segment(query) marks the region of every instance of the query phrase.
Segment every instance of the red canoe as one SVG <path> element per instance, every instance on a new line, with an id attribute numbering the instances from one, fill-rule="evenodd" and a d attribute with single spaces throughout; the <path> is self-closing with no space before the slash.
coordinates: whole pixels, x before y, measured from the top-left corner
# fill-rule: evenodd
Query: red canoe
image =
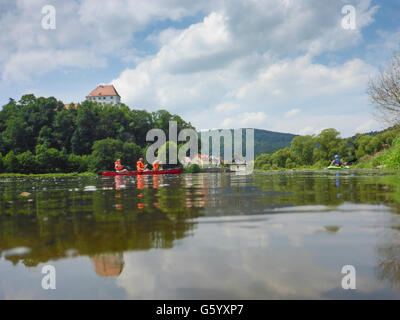
<path id="1" fill-rule="evenodd" d="M 178 169 L 170 169 L 155 171 L 145 171 L 141 173 L 136 172 L 138 171 L 126 172 L 120 172 L 108 171 L 102 172 L 102 176 L 127 176 L 146 175 L 151 175 L 170 174 L 180 174 L 182 170 L 181 168 L 176 168 Z"/>

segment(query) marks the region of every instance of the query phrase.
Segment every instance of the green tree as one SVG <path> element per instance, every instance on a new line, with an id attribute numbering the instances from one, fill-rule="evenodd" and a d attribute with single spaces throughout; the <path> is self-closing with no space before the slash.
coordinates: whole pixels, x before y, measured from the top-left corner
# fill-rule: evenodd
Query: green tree
<path id="1" fill-rule="evenodd" d="M 287 159 L 290 157 L 290 148 L 283 148 L 274 153 L 271 157 L 272 163 L 274 165 L 281 168 L 285 168 Z"/>
<path id="2" fill-rule="evenodd" d="M 48 148 L 44 145 L 36 145 L 36 154 L 35 158 L 37 165 L 39 173 L 47 173 L 62 172 L 63 168 L 67 168 L 66 163 L 65 155 L 57 149 L 53 148 Z"/>
<path id="3" fill-rule="evenodd" d="M 74 109 L 64 109 L 56 114 L 53 124 L 53 133 L 54 141 L 58 149 L 65 147 L 70 154 L 72 151 L 72 137 L 76 129 L 76 125 L 75 120 L 77 116 L 77 111 Z"/>
<path id="4" fill-rule="evenodd" d="M 19 172 L 18 171 L 18 161 L 16 156 L 13 151 L 10 151 L 4 158 L 3 160 L 4 162 L 5 171 L 9 173 Z"/>
<path id="5" fill-rule="evenodd" d="M 98 114 L 99 110 L 99 106 L 91 102 L 86 101 L 78 106 L 76 125 L 76 128 L 71 140 L 72 144 L 72 149 L 73 153 L 80 155 L 85 154 L 89 154 L 92 148 L 93 143 L 97 140 L 97 126 L 99 118 Z"/>
<path id="6" fill-rule="evenodd" d="M 168 168 L 180 166 L 179 162 L 177 158 L 178 154 L 178 147 L 176 143 L 172 141 L 168 141 L 158 150 L 157 157 L 157 158 L 163 166 L 163 168 Z M 171 152 L 177 156 L 175 157 L 172 155 L 172 161 L 171 163 L 169 159 L 170 155 L 170 151 L 173 151 Z M 178 162 L 179 163 L 174 163 L 174 162 Z"/>
<path id="7" fill-rule="evenodd" d="M 4 162 L 2 154 L 0 152 L 0 172 L 4 172 Z"/>
<path id="8" fill-rule="evenodd" d="M 26 152 L 20 154 L 16 156 L 18 163 L 18 172 L 26 174 L 35 173 L 38 167 L 36 162 L 35 155 L 33 155 L 30 151 L 26 151 Z"/>
<path id="9" fill-rule="evenodd" d="M 319 148 L 319 160 L 324 160 L 328 161 L 333 159 L 336 154 L 339 154 L 341 149 L 343 149 L 343 142 L 340 137 L 340 133 L 336 129 L 330 128 L 331 129 L 326 129 L 321 132 L 317 137 L 317 142 L 319 145 L 318 150 Z"/>
<path id="10" fill-rule="evenodd" d="M 95 172 L 99 172 L 102 170 L 114 170 L 114 163 L 117 158 L 122 158 L 123 154 L 123 142 L 119 140 L 111 139 L 104 139 L 95 142 L 93 146 L 93 151 L 90 157 L 89 164 L 89 170 Z"/>
<path id="11" fill-rule="evenodd" d="M 313 153 L 317 142 L 315 138 L 312 136 L 297 136 L 292 140 L 291 145 L 291 152 L 293 153 L 296 160 L 297 164 L 306 165 L 312 165 L 313 163 Z"/>
<path id="12" fill-rule="evenodd" d="M 122 155 L 121 159 L 124 166 L 128 166 L 131 170 L 136 170 L 136 163 L 140 157 L 143 157 L 143 153 L 141 148 L 139 146 L 132 142 L 126 142 L 123 144 L 122 151 Z"/>
<path id="13" fill-rule="evenodd" d="M 270 167 L 272 163 L 271 155 L 269 154 L 262 154 L 257 157 L 256 156 L 255 163 L 255 168 L 258 169 L 264 169 Z M 265 166 L 268 165 L 267 167 Z"/>

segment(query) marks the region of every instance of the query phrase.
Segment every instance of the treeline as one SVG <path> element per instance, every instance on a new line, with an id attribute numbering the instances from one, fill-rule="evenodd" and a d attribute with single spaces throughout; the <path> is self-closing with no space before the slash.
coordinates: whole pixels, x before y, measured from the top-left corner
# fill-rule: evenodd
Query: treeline
<path id="1" fill-rule="evenodd" d="M 64 103 L 53 97 L 47 98 L 36 98 L 33 94 L 23 96 L 18 102 L 12 99 L 0 110 L 0 172 L 21 173 L 83 172 L 88 170 L 95 172 L 106 169 L 113 169 L 114 158 L 120 158 L 124 164 L 134 168 L 139 157 L 144 155 L 150 142 L 146 142 L 146 135 L 149 130 L 154 128 L 161 129 L 165 132 L 168 140 L 169 121 L 177 121 L 179 131 L 184 128 L 193 128 L 190 123 L 186 122 L 180 117 L 163 110 L 151 113 L 143 110 L 132 110 L 124 104 L 120 106 L 102 105 L 87 101 L 80 104 L 75 108 L 65 108 Z"/>
<path id="2" fill-rule="evenodd" d="M 322 168 L 327 167 L 337 154 L 341 156 L 341 160 L 350 164 L 359 163 L 368 160 L 372 155 L 392 146 L 393 141 L 400 133 L 399 127 L 394 127 L 375 135 L 364 135 L 360 134 L 346 139 L 342 139 L 339 132 L 334 129 L 326 129 L 317 135 L 297 136 L 291 141 L 291 146 L 280 150 L 272 154 L 262 154 L 255 159 L 255 168 L 265 170 L 275 170 L 283 168 L 290 169 L 305 167 Z"/>

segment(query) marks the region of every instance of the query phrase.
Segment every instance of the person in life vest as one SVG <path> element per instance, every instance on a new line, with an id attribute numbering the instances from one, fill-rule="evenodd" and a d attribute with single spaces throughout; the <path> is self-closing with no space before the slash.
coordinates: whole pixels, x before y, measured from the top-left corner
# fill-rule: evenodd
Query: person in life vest
<path id="1" fill-rule="evenodd" d="M 144 161 L 143 158 L 140 158 L 138 162 L 137 160 L 137 170 L 139 173 L 145 171 L 147 171 L 147 163 L 145 166 L 143 162 Z"/>
<path id="2" fill-rule="evenodd" d="M 126 168 L 125 170 L 121 163 L 121 161 L 122 160 L 118 159 L 114 162 L 116 163 L 114 164 L 116 172 L 126 172 L 128 171 Z"/>
<path id="3" fill-rule="evenodd" d="M 332 166 L 341 167 L 342 165 L 345 166 L 348 164 L 346 163 L 341 161 L 341 160 L 339 155 L 335 155 L 335 159 L 331 162 L 330 166 Z"/>
<path id="4" fill-rule="evenodd" d="M 155 160 L 153 163 L 153 171 L 157 171 L 162 170 L 162 167 L 159 166 L 160 162 L 159 160 Z"/>

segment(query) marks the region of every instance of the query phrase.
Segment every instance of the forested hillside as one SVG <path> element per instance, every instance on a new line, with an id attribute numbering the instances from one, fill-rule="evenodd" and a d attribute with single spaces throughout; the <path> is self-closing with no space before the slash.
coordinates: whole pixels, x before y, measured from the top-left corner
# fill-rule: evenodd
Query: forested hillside
<path id="1" fill-rule="evenodd" d="M 47 98 L 36 98 L 33 94 L 25 95 L 18 101 L 10 99 L 0 112 L 0 172 L 34 173 L 98 171 L 102 169 L 113 169 L 113 163 L 116 157 L 121 158 L 124 164 L 134 166 L 138 157 L 144 154 L 147 145 L 146 140 L 146 133 L 153 128 L 163 129 L 168 138 L 169 121 L 177 121 L 179 130 L 186 128 L 192 128 L 191 124 L 186 122 L 180 117 L 163 110 L 149 113 L 143 110 L 132 110 L 126 105 L 117 106 L 101 105 L 86 101 L 74 108 L 65 108 L 64 103 L 53 97 Z"/>

